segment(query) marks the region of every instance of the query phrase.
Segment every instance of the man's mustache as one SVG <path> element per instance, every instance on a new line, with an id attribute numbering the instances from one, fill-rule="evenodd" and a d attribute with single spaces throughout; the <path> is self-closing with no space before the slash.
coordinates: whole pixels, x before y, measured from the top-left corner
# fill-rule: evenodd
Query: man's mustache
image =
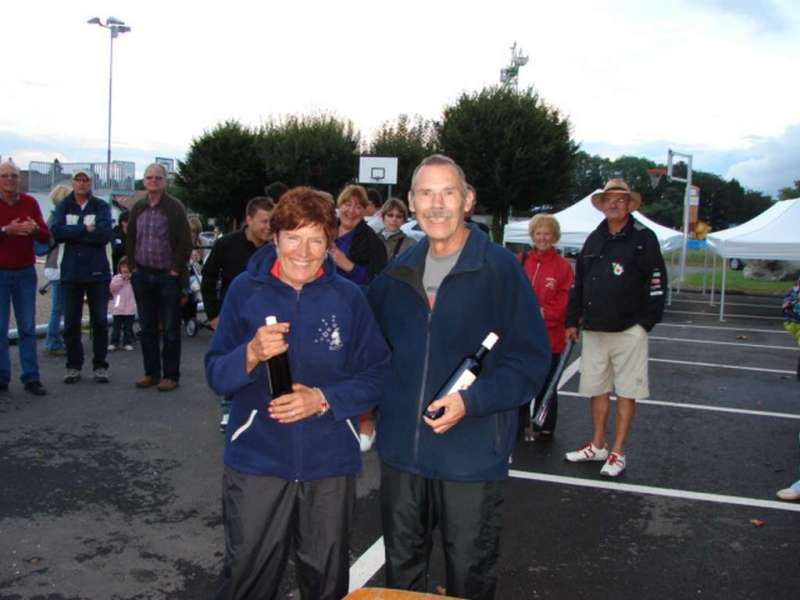
<path id="1" fill-rule="evenodd" d="M 430 210 L 422 213 L 422 218 L 431 219 L 446 219 L 451 218 L 455 215 L 452 211 L 448 210 Z"/>

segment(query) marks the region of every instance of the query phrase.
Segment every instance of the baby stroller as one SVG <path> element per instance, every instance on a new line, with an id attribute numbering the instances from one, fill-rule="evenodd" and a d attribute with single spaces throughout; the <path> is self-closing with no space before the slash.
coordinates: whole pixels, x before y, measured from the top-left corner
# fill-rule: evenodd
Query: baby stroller
<path id="1" fill-rule="evenodd" d="M 182 308 L 182 318 L 186 335 L 193 338 L 197 333 L 200 327 L 207 327 L 206 322 L 201 322 L 198 318 L 198 305 L 202 302 L 201 287 L 202 276 L 201 271 L 202 266 L 193 253 L 188 266 L 188 281 L 184 291 L 186 299 Z"/>

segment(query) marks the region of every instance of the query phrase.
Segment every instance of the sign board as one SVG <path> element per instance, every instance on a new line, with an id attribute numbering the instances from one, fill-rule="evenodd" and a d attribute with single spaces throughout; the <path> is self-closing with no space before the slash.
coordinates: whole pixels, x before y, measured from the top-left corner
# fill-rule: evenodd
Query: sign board
<path id="1" fill-rule="evenodd" d="M 375 184 L 394 185 L 397 183 L 397 171 L 398 159 L 394 157 L 361 156 L 359 163 L 359 172 L 358 179 L 359 183 Z"/>
<path id="2" fill-rule="evenodd" d="M 699 203 L 700 205 L 700 189 L 698 186 L 692 185 L 689 191 L 689 225 L 690 237 L 693 237 L 695 233 L 695 226 L 698 221 Z"/>
<path id="3" fill-rule="evenodd" d="M 160 164 L 166 168 L 168 174 L 175 174 L 174 162 L 175 163 L 174 159 L 161 157 L 155 157 L 155 163 Z"/>
<path id="4" fill-rule="evenodd" d="M 700 202 L 700 189 L 698 186 L 692 185 L 690 189 L 689 202 L 689 206 L 699 206 Z"/>

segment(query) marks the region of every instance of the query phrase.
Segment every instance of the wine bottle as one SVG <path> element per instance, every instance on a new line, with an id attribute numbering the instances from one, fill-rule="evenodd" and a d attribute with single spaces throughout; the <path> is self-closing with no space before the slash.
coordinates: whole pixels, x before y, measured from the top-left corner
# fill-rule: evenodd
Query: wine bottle
<path id="1" fill-rule="evenodd" d="M 495 345 L 499 338 L 496 333 L 490 332 L 483 341 L 481 345 L 475 353 L 464 358 L 435 396 L 434 401 L 439 399 L 449 394 L 467 389 L 473 383 L 480 373 L 482 365 L 482 361 L 485 356 Z M 423 414 L 429 418 L 434 420 L 440 418 L 444 412 L 443 407 L 433 411 L 427 407 Z"/>
<path id="2" fill-rule="evenodd" d="M 284 352 L 274 356 L 267 361 L 267 371 L 271 394 L 273 398 L 286 394 L 292 393 L 292 380 L 288 356 L 288 352 Z M 277 320 L 276 316 L 272 315 L 266 317 L 266 325 L 273 325 L 277 324 Z"/>

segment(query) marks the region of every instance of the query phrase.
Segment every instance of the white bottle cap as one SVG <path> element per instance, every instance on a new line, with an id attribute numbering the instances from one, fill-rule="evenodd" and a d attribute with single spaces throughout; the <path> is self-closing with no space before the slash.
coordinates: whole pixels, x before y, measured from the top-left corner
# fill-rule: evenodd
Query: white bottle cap
<path id="1" fill-rule="evenodd" d="M 499 336 L 493 332 L 490 332 L 486 337 L 482 343 L 482 344 L 487 350 L 491 350 L 496 343 L 499 339 Z"/>
<path id="2" fill-rule="evenodd" d="M 265 321 L 267 326 L 277 324 L 277 319 L 275 315 L 271 315 L 266 317 Z"/>

